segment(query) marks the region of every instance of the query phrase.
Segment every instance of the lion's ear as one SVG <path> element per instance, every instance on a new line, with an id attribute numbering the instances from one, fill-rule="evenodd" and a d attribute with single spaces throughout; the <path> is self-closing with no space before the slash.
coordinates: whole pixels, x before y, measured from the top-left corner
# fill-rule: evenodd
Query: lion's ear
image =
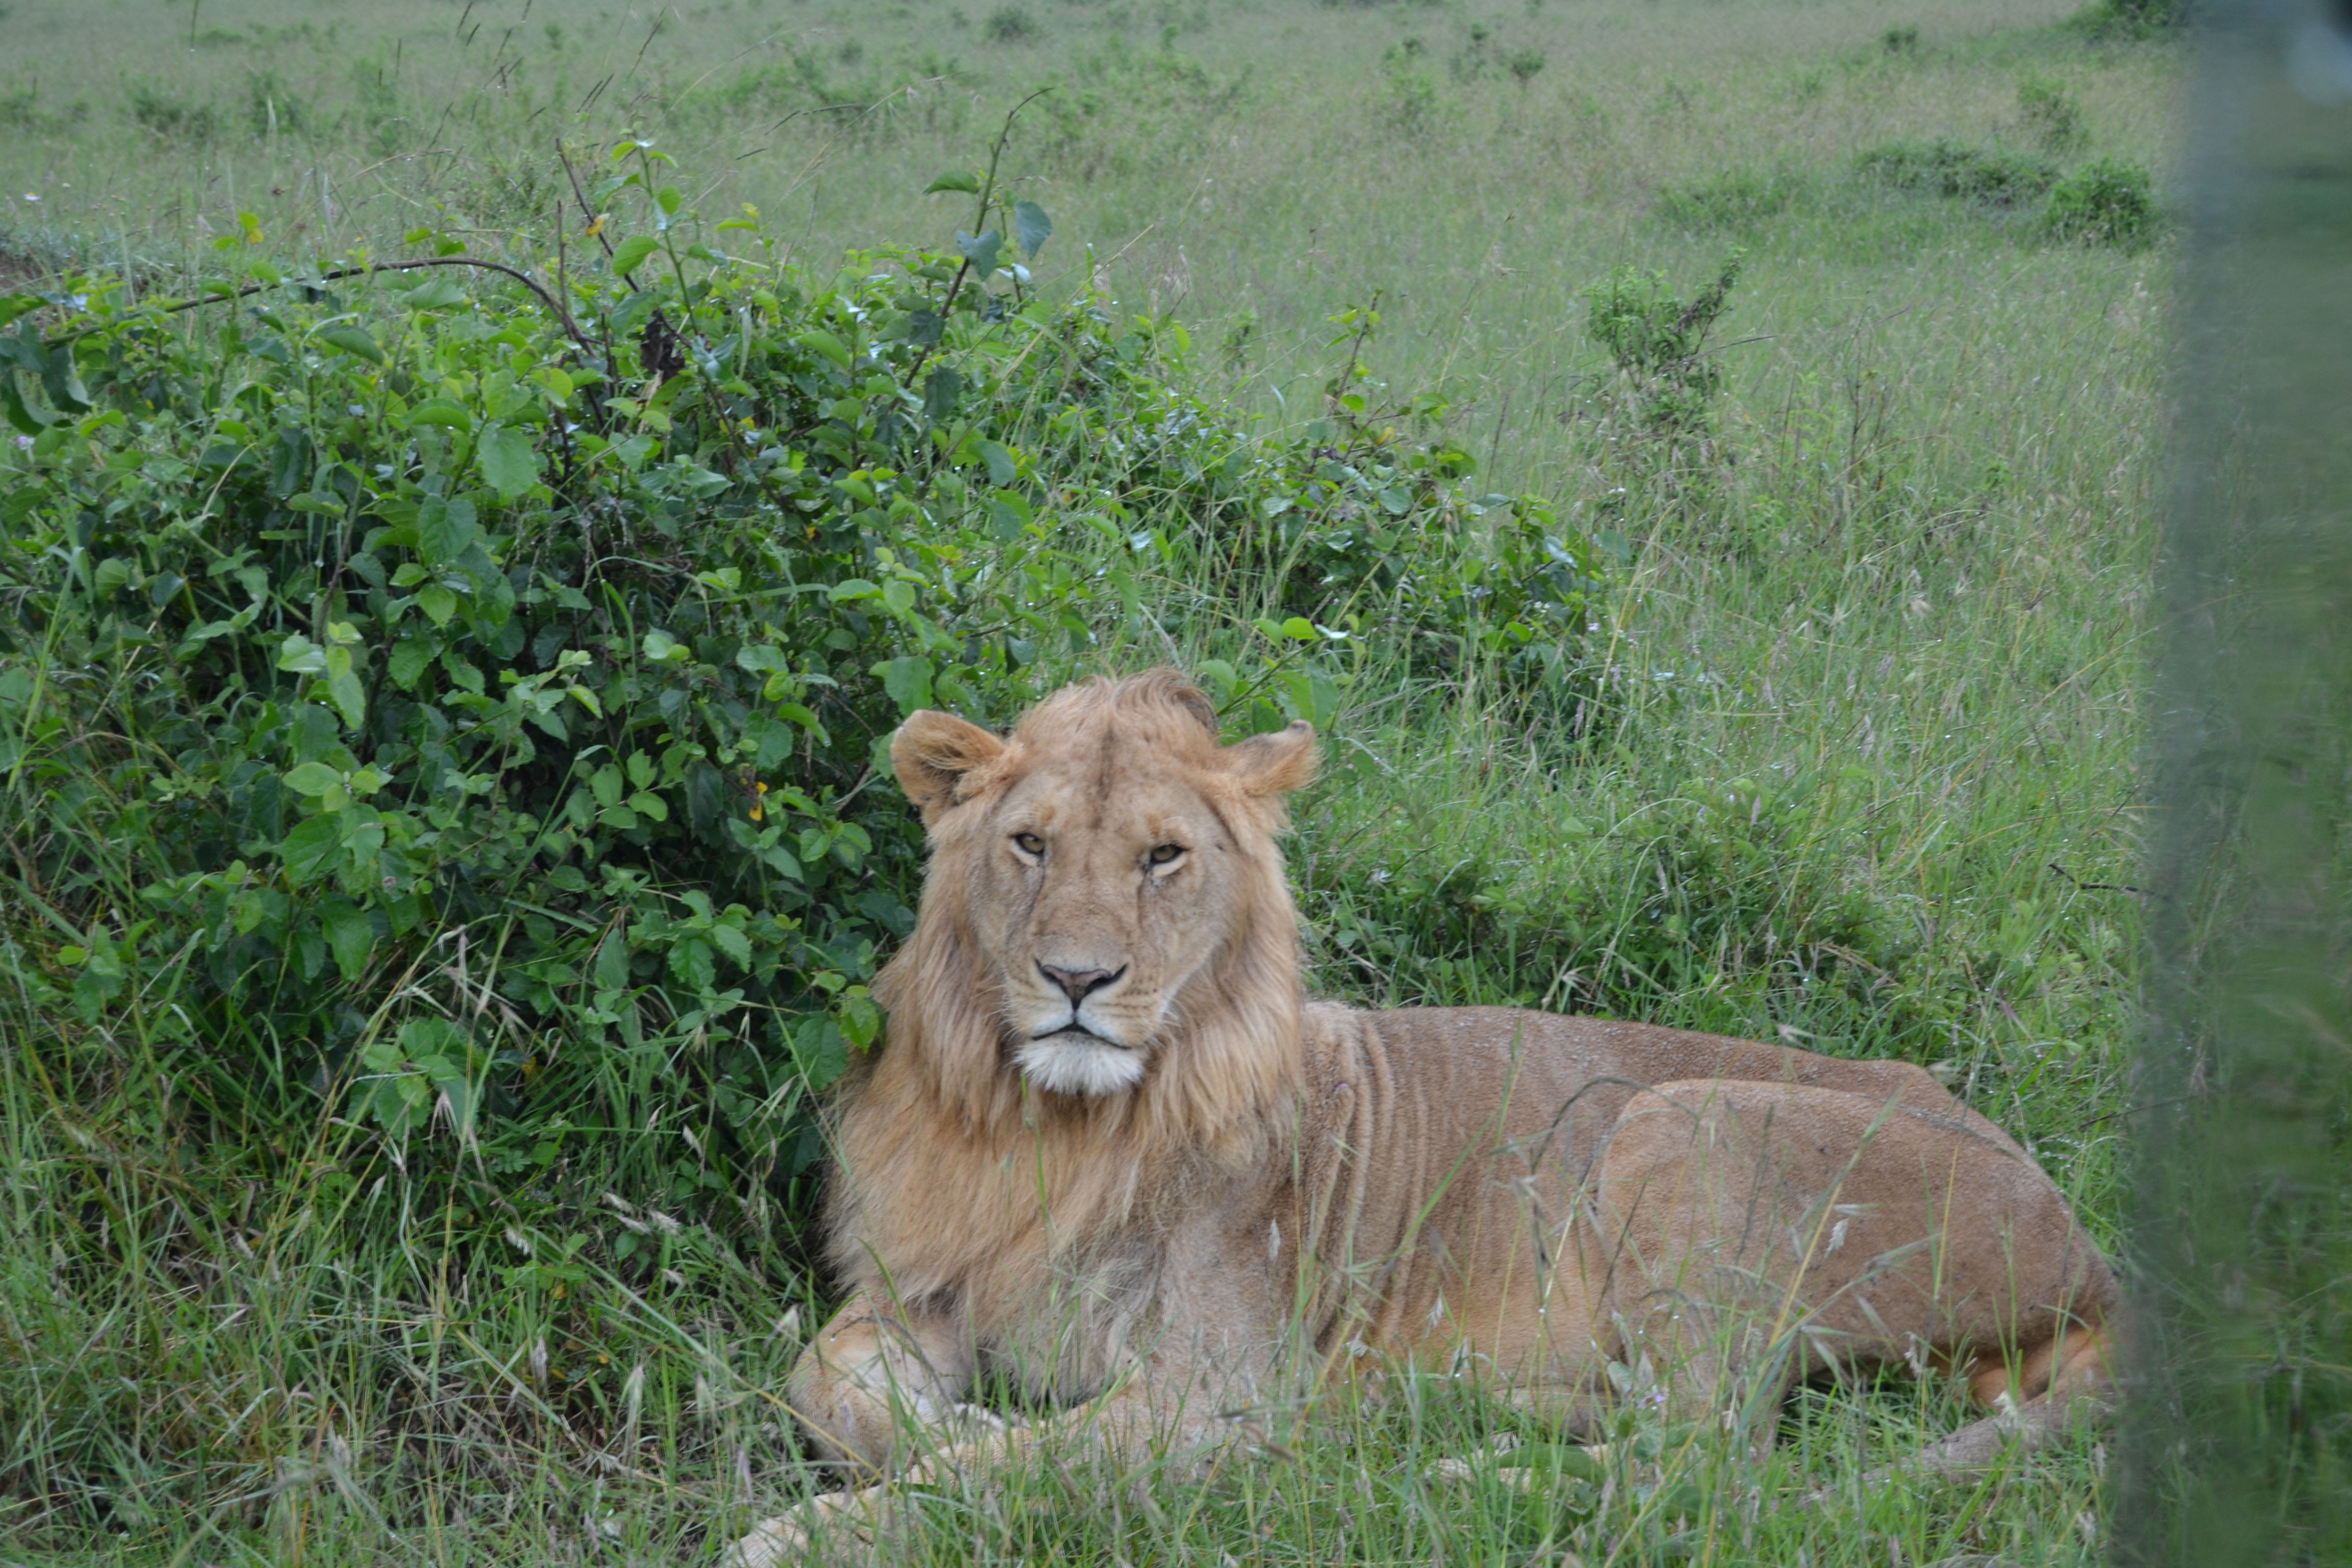
<path id="1" fill-rule="evenodd" d="M 1246 793 L 1254 796 L 1279 795 L 1302 788 L 1314 778 L 1319 761 L 1313 725 L 1303 720 L 1294 721 L 1281 731 L 1257 736 L 1223 749 L 1226 765 Z"/>
<path id="2" fill-rule="evenodd" d="M 896 731 L 891 742 L 891 760 L 898 785 L 919 810 L 927 827 L 959 800 L 959 787 L 966 775 L 1002 755 L 1007 742 L 993 733 L 951 714 L 935 710 L 921 710 L 909 716 Z"/>

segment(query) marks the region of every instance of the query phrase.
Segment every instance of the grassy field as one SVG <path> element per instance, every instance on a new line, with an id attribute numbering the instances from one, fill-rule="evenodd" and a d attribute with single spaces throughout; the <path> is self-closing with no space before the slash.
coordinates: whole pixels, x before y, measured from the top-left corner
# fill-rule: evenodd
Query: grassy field
<path id="1" fill-rule="evenodd" d="M 13 0 L 0 7 L 0 263 L 18 286 L 89 268 L 173 290 L 251 224 L 286 261 L 396 253 L 422 227 L 538 268 L 572 201 L 559 148 L 591 164 L 625 132 L 656 139 L 714 216 L 753 204 L 798 265 L 828 274 L 847 247 L 946 242 L 966 208 L 919 194 L 941 168 L 973 167 L 1023 95 L 1003 170 L 1055 223 L 1035 284 L 1181 323 L 1204 390 L 1280 432 L 1322 416 L 1354 307 L 1381 316 L 1360 356 L 1396 419 L 1458 442 L 1496 490 L 1545 494 L 1612 563 L 1590 638 L 1589 713 L 1508 700 L 1481 679 L 1409 667 L 1361 635 L 1339 647 L 1327 778 L 1300 805 L 1292 858 L 1323 989 L 1379 1003 L 1522 1000 L 1923 1061 L 2024 1140 L 2111 1240 L 2137 950 L 2138 778 L 2168 245 L 2068 237 L 2040 188 L 2109 159 L 2164 171 L 2176 121 L 2180 46 L 2068 30 L 2064 0 L 1905 4 L 1581 0 L 1355 5 L 1295 0 L 656 6 L 449 0 Z M 483 1198 L 385 1164 L 229 1186 L 163 1097 L 138 1118 L 79 1115 L 45 1075 L 44 1022 L 18 1009 L 0 1084 L 0 1446 L 20 1457 L 0 1498 L 0 1552 L 26 1563 L 691 1562 L 808 1484 L 774 1393 L 822 1300 L 785 1218 L 750 1239 L 617 1157 L 575 1180 L 562 1257 L 460 1250 Z M 1861 1488 L 1864 1468 L 1959 1418 L 1943 1388 L 1801 1395 L 1770 1461 L 1637 1435 L 1621 1488 L 1517 1492 L 1488 1467 L 1450 1481 L 1432 1468 L 1522 1426 L 1506 1405 L 1449 1383 L 1339 1416 L 1296 1455 L 1129 1489 L 1073 1460 L 929 1506 L 892 1560 L 1118 1563 L 2071 1563 L 2097 1558 L 2103 1452 L 2090 1438 L 1977 1484 Z M 1706 416 L 1667 430 L 1595 328 L 1591 290 L 1622 266 L 1689 300 L 1737 253 L 1740 268 L 1704 353 Z M 71 1274 L 90 1223 L 45 1198 L 67 1175 L 120 1197 L 106 1224 L 192 1226 L 201 1262 Z M 1145 617 L 1118 619 L 1094 651 L 1045 653 L 1048 677 L 1164 658 Z M 1203 584 L 1171 563 L 1145 591 L 1175 621 Z M 614 1248 L 649 1235 L 662 1268 L 621 1269 Z M 1186 632 L 1180 658 L 1227 651 Z"/>

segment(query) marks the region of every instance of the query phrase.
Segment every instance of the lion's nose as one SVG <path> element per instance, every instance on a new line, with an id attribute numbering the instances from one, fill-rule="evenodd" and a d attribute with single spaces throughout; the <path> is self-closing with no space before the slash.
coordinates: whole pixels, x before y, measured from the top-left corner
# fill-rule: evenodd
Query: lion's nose
<path id="1" fill-rule="evenodd" d="M 1117 971 L 1088 970 L 1073 972 L 1041 963 L 1037 966 L 1045 975 L 1066 994 L 1075 1007 L 1091 993 L 1115 981 L 1124 973 L 1124 967 Z"/>

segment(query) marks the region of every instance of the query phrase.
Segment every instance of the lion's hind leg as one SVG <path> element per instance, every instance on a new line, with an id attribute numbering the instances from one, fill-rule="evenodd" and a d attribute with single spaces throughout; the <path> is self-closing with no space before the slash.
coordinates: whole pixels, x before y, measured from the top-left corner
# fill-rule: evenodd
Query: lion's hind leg
<path id="1" fill-rule="evenodd" d="M 1691 1415 L 1767 1422 L 1790 1382 L 1812 1372 L 1885 1363 L 1958 1368 L 1981 1397 L 1996 1392 L 2038 1430 L 2057 1429 L 2074 1401 L 2094 1394 L 2104 1375 L 2105 1327 L 2117 1299 L 2113 1277 L 2047 1177 L 2007 1141 L 1986 1137 L 1966 1119 L 1806 1085 L 1693 1080 L 1662 1085 L 1628 1103 L 1596 1168 L 1594 1227 L 1609 1269 L 1605 1301 L 1629 1369 L 1647 1359 L 1660 1378 L 1654 1397 Z M 1948 1458 L 1958 1463 L 2005 1433 L 1987 1426 Z"/>

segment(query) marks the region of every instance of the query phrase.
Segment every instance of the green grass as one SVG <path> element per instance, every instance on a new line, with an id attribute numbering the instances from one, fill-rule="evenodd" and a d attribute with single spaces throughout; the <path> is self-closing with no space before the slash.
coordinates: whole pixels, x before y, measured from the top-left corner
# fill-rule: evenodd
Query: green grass
<path id="1" fill-rule="evenodd" d="M 719 5 L 666 11 L 541 5 L 15 0 L 0 15 L 0 258 L 13 275 L 112 265 L 168 288 L 252 212 L 279 254 L 393 253 L 420 226 L 539 265 L 568 186 L 553 149 L 642 131 L 709 181 L 693 200 L 714 216 L 749 200 L 820 271 L 852 244 L 944 240 L 965 209 L 919 194 L 941 167 L 968 167 L 1021 92 L 1057 84 L 1018 121 L 1006 168 L 1055 218 L 1040 287 L 1066 295 L 1089 268 L 1126 308 L 1184 322 L 1220 394 L 1287 428 L 1322 415 L 1339 310 L 1381 298 L 1372 375 L 1475 455 L 1496 489 L 1538 491 L 1622 552 L 1584 721 L 1354 644 L 1323 784 L 1300 804 L 1293 858 L 1322 988 L 1379 1004 L 1519 999 L 1925 1061 L 2023 1139 L 2112 1240 L 2137 945 L 2138 754 L 2167 251 L 2053 242 L 2032 213 L 1895 188 L 1858 167 L 1872 148 L 1950 144 L 2071 167 L 2106 156 L 2166 167 L 2180 58 L 2168 43 L 2102 43 L 2054 29 L 2063 5 Z M 174 1099 L 137 1030 L 56 1048 L 20 1004 L 1 1082 L 0 1544 L 26 1563 L 684 1561 L 808 1484 L 775 1391 L 824 1296 L 776 1194 L 698 1186 L 656 1074 L 612 1098 L 629 1131 L 587 1130 L 548 1172 L 411 1174 L 352 1125 L 307 1130 Z M 1333 1415 L 1295 1455 L 1129 1488 L 1071 1461 L 930 1504 L 894 1561 L 1195 1562 L 1919 1563 L 1971 1552 L 2024 1564 L 2094 1558 L 2102 1456 L 2088 1439 L 1979 1485 L 1857 1488 L 1861 1472 L 1958 1418 L 1942 1388 L 1799 1399 L 1770 1461 L 1669 1443 L 1608 1502 L 1432 1479 L 1431 1466 L 1523 1424 L 1476 1392 L 1436 1384 Z M 1662 451 L 1587 329 L 1582 292 L 1617 265 L 1661 268 L 1687 298 L 1737 246 L 1747 260 L 1711 353 L 1725 374 L 1712 430 Z M 2026 106 L 2054 81 L 2079 109 L 2080 147 L 2045 152 Z M 1166 655 L 1114 616 L 1095 656 L 1049 655 L 1058 673 Z M 478 1248 L 505 1191 L 562 1223 Z M 1171 613 L 1233 587 L 1175 570 L 1148 592 Z M 1686 1517 L 1658 1501 L 1687 1478 L 1704 1500 Z M 57 938 L 8 919 L 11 951 Z"/>

